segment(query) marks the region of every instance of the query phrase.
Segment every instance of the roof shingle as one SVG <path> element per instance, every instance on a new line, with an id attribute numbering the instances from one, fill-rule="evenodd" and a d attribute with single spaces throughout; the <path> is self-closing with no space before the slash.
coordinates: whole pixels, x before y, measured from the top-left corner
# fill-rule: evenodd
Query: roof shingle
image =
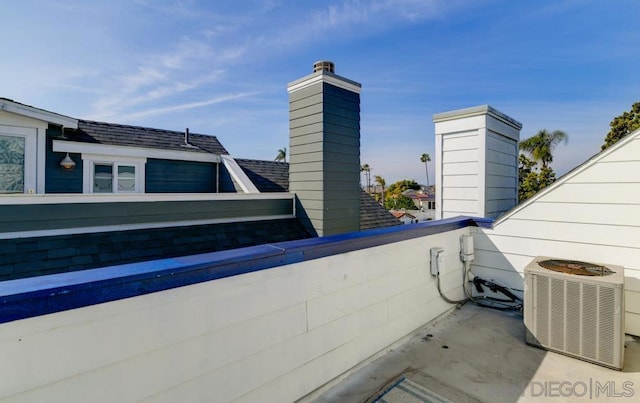
<path id="1" fill-rule="evenodd" d="M 284 162 L 236 159 L 236 161 L 243 170 L 261 192 L 276 192 L 289 191 L 289 164 Z M 360 191 L 360 230 L 388 227 L 402 224 L 401 222 L 388 211 L 381 206 L 368 194 L 363 190 Z"/>
<path id="2" fill-rule="evenodd" d="M 193 147 L 185 146 L 183 132 L 117 124 L 84 120 L 78 120 L 78 130 L 70 129 L 65 129 L 66 140 L 80 142 L 109 145 L 141 147 L 167 150 L 197 152 L 216 154 L 229 154 L 215 136 L 189 133 L 189 142 Z"/>

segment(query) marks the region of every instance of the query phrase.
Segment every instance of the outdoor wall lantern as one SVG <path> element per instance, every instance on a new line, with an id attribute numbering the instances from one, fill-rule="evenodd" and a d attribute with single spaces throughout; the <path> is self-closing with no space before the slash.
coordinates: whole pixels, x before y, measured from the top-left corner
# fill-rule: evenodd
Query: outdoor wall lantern
<path id="1" fill-rule="evenodd" d="M 70 158 L 69 153 L 67 153 L 65 158 L 60 161 L 60 165 L 62 168 L 63 169 L 67 171 L 73 170 L 74 166 L 75 168 L 76 163 Z"/>

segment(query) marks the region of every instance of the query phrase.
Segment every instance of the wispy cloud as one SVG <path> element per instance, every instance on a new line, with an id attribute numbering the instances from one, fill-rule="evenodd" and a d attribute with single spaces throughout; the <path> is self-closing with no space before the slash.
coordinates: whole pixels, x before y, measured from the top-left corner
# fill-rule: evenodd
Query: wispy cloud
<path id="1" fill-rule="evenodd" d="M 171 113 L 197 108 L 205 107 L 210 105 L 222 103 L 254 95 L 256 93 L 240 93 L 236 94 L 230 94 L 206 100 L 175 105 L 144 110 L 127 114 L 120 115 L 120 119 L 124 121 L 134 121 L 156 115 Z"/>
<path id="2" fill-rule="evenodd" d="M 140 55 L 138 66 L 128 71 L 123 71 L 113 79 L 105 80 L 104 95 L 94 102 L 92 115 L 104 118 L 123 116 L 149 116 L 146 112 L 138 115 L 129 113 L 132 106 L 143 106 L 153 101 L 167 101 L 176 96 L 218 82 L 225 75 L 224 64 L 240 56 L 245 50 L 235 48 L 221 49 L 216 49 L 201 39 L 184 38 L 173 48 L 150 55 Z"/>

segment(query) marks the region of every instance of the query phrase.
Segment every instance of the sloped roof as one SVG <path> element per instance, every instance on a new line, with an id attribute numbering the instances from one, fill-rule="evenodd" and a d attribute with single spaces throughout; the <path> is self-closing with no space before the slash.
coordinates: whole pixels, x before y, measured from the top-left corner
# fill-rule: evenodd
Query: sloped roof
<path id="1" fill-rule="evenodd" d="M 399 225 L 402 223 L 387 210 L 380 205 L 374 198 L 363 190 L 360 191 L 360 229 L 363 230 L 388 227 Z"/>
<path id="2" fill-rule="evenodd" d="M 405 216 L 415 219 L 416 217 L 413 215 L 404 211 L 395 211 L 390 213 L 397 218 L 401 218 Z"/>
<path id="3" fill-rule="evenodd" d="M 0 281 L 109 266 L 150 260 L 221 251 L 256 245 L 309 238 L 312 237 L 296 218 L 274 220 L 255 221 L 174 227 L 170 226 L 135 230 L 129 230 L 7 239 L 3 240 L 3 258 L 0 262 Z"/>
<path id="4" fill-rule="evenodd" d="M 29 105 L 12 100 L 8 98 L 0 97 L 0 110 L 2 110 L 24 116 L 67 127 L 76 128 L 78 123 L 77 119 L 73 118 Z"/>
<path id="5" fill-rule="evenodd" d="M 289 192 L 289 163 L 272 161 L 240 159 L 235 160 L 256 186 L 260 192 Z M 363 190 L 360 191 L 360 230 L 388 227 L 402 224 L 392 214 L 381 206 L 368 194 Z"/>
<path id="6" fill-rule="evenodd" d="M 289 186 L 289 164 L 285 162 L 245 159 L 235 159 L 235 160 L 260 192 L 288 192 Z"/>
<path id="7" fill-rule="evenodd" d="M 215 136 L 189 133 L 189 142 L 193 147 L 185 146 L 183 132 L 152 128 L 117 124 L 85 120 L 78 120 L 78 129 L 65 129 L 66 140 L 71 141 L 98 144 L 152 148 L 177 151 L 200 152 L 221 155 L 219 154 L 229 154 Z"/>

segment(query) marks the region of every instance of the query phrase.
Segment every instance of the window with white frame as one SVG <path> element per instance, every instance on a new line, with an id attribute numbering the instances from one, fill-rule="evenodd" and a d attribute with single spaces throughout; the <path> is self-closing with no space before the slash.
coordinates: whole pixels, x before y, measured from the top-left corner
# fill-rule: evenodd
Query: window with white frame
<path id="1" fill-rule="evenodd" d="M 35 163 L 36 145 L 36 129 L 30 128 L 4 126 L 0 124 L 0 193 L 35 193 L 36 171 Z"/>
<path id="2" fill-rule="evenodd" d="M 83 155 L 84 173 L 84 193 L 144 193 L 144 163 L 147 161 L 143 159 L 131 159 L 107 160 L 107 158 L 93 158 Z"/>

